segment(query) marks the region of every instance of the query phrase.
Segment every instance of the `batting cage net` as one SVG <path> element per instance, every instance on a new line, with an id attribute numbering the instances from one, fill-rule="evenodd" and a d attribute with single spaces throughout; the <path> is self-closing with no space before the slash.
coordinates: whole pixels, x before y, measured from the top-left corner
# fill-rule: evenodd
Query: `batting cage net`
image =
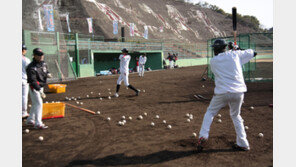
<path id="1" fill-rule="evenodd" d="M 23 31 L 23 43 L 25 43 L 27 47 L 27 55 L 26 55 L 31 61 L 33 56 L 32 53 L 34 48 L 41 48 L 45 54 L 44 59 L 44 60 L 48 66 L 48 71 L 52 74 L 53 78 L 48 78 L 49 83 L 53 82 L 62 81 L 72 80 L 76 79 L 76 76 L 74 72 L 68 52 L 68 50 L 72 50 L 73 52 L 73 48 L 70 47 L 68 48 L 65 41 L 64 36 L 64 35 L 58 33 L 50 32 L 41 32 L 27 31 Z"/>
<path id="2" fill-rule="evenodd" d="M 251 33 L 249 34 L 240 34 L 237 38 L 237 45 L 242 49 L 252 49 L 256 51 L 258 53 L 256 57 L 252 59 L 249 63 L 243 65 L 242 69 L 244 74 L 245 81 L 249 82 L 272 81 L 273 81 L 273 33 Z M 213 50 L 211 46 L 217 38 L 213 38 L 213 39 L 208 40 L 207 47 L 207 61 L 208 77 L 214 80 L 214 76 L 211 70 L 210 65 L 210 61 L 214 54 Z M 234 42 L 233 36 L 229 37 L 225 37 L 223 38 L 227 43 L 230 42 Z"/>

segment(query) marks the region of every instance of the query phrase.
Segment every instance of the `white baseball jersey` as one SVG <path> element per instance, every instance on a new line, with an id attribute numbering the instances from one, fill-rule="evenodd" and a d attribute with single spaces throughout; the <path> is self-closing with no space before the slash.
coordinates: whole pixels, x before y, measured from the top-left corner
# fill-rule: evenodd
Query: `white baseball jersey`
<path id="1" fill-rule="evenodd" d="M 125 55 L 121 54 L 119 57 L 120 63 L 120 72 L 123 73 L 128 73 L 129 71 L 129 64 L 131 57 L 130 55 Z"/>
<path id="2" fill-rule="evenodd" d="M 235 93 L 242 93 L 247 91 L 247 89 L 244 80 L 242 68 L 242 65 L 250 61 L 254 56 L 254 52 L 251 48 L 247 50 L 228 51 L 219 54 L 211 59 L 210 64 L 211 69 L 215 76 L 215 87 L 214 94 Z"/>
<path id="3" fill-rule="evenodd" d="M 145 64 L 147 60 L 147 59 L 146 55 L 145 57 L 141 55 L 139 59 L 139 64 Z"/>
<path id="4" fill-rule="evenodd" d="M 27 81 L 27 77 L 26 68 L 28 65 L 29 63 L 30 65 L 30 60 L 26 57 L 23 55 L 22 56 L 22 80 L 26 82 Z"/>

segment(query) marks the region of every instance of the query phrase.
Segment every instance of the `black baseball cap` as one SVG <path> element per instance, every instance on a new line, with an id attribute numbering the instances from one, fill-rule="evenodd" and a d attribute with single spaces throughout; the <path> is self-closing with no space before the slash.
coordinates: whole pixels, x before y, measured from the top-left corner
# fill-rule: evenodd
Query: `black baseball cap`
<path id="1" fill-rule="evenodd" d="M 128 53 L 128 50 L 125 48 L 124 47 L 121 51 L 125 53 Z"/>
<path id="2" fill-rule="evenodd" d="M 44 55 L 43 51 L 39 48 L 35 48 L 33 51 L 33 54 L 39 56 L 43 56 Z"/>
<path id="3" fill-rule="evenodd" d="M 22 50 L 27 50 L 27 48 L 23 43 L 22 48 Z"/>

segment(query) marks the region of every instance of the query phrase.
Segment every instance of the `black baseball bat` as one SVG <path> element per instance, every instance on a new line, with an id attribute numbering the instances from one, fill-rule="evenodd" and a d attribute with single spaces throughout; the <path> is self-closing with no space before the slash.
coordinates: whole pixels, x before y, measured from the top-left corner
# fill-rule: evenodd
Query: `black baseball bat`
<path id="1" fill-rule="evenodd" d="M 233 26 L 234 40 L 234 44 L 237 45 L 236 39 L 237 27 L 237 11 L 236 7 L 233 7 L 232 10 L 232 14 Z"/>

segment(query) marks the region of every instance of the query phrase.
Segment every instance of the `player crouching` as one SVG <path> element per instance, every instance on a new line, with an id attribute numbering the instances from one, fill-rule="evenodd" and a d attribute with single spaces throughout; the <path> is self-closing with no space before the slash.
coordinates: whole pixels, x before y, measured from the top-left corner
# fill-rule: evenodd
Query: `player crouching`
<path id="1" fill-rule="evenodd" d="M 244 94 L 247 90 L 244 80 L 242 68 L 242 65 L 247 63 L 258 54 L 251 49 L 231 51 L 226 51 L 226 47 L 227 45 L 225 41 L 221 39 L 217 39 L 212 46 L 213 47 L 215 56 L 211 59 L 210 64 L 211 69 L 214 74 L 215 78 L 215 84 L 214 95 L 206 112 L 204 116 L 202 125 L 200 130 L 198 144 L 198 151 L 202 151 L 207 142 L 209 135 L 210 129 L 214 116 L 218 113 L 220 109 L 228 104 L 230 109 L 230 115 L 234 125 L 236 133 L 236 143 L 234 148 L 237 149 L 247 151 L 251 149 L 248 142 L 246 133 L 244 127 L 243 120 L 240 114 L 241 112 L 241 108 L 244 97 Z"/>

